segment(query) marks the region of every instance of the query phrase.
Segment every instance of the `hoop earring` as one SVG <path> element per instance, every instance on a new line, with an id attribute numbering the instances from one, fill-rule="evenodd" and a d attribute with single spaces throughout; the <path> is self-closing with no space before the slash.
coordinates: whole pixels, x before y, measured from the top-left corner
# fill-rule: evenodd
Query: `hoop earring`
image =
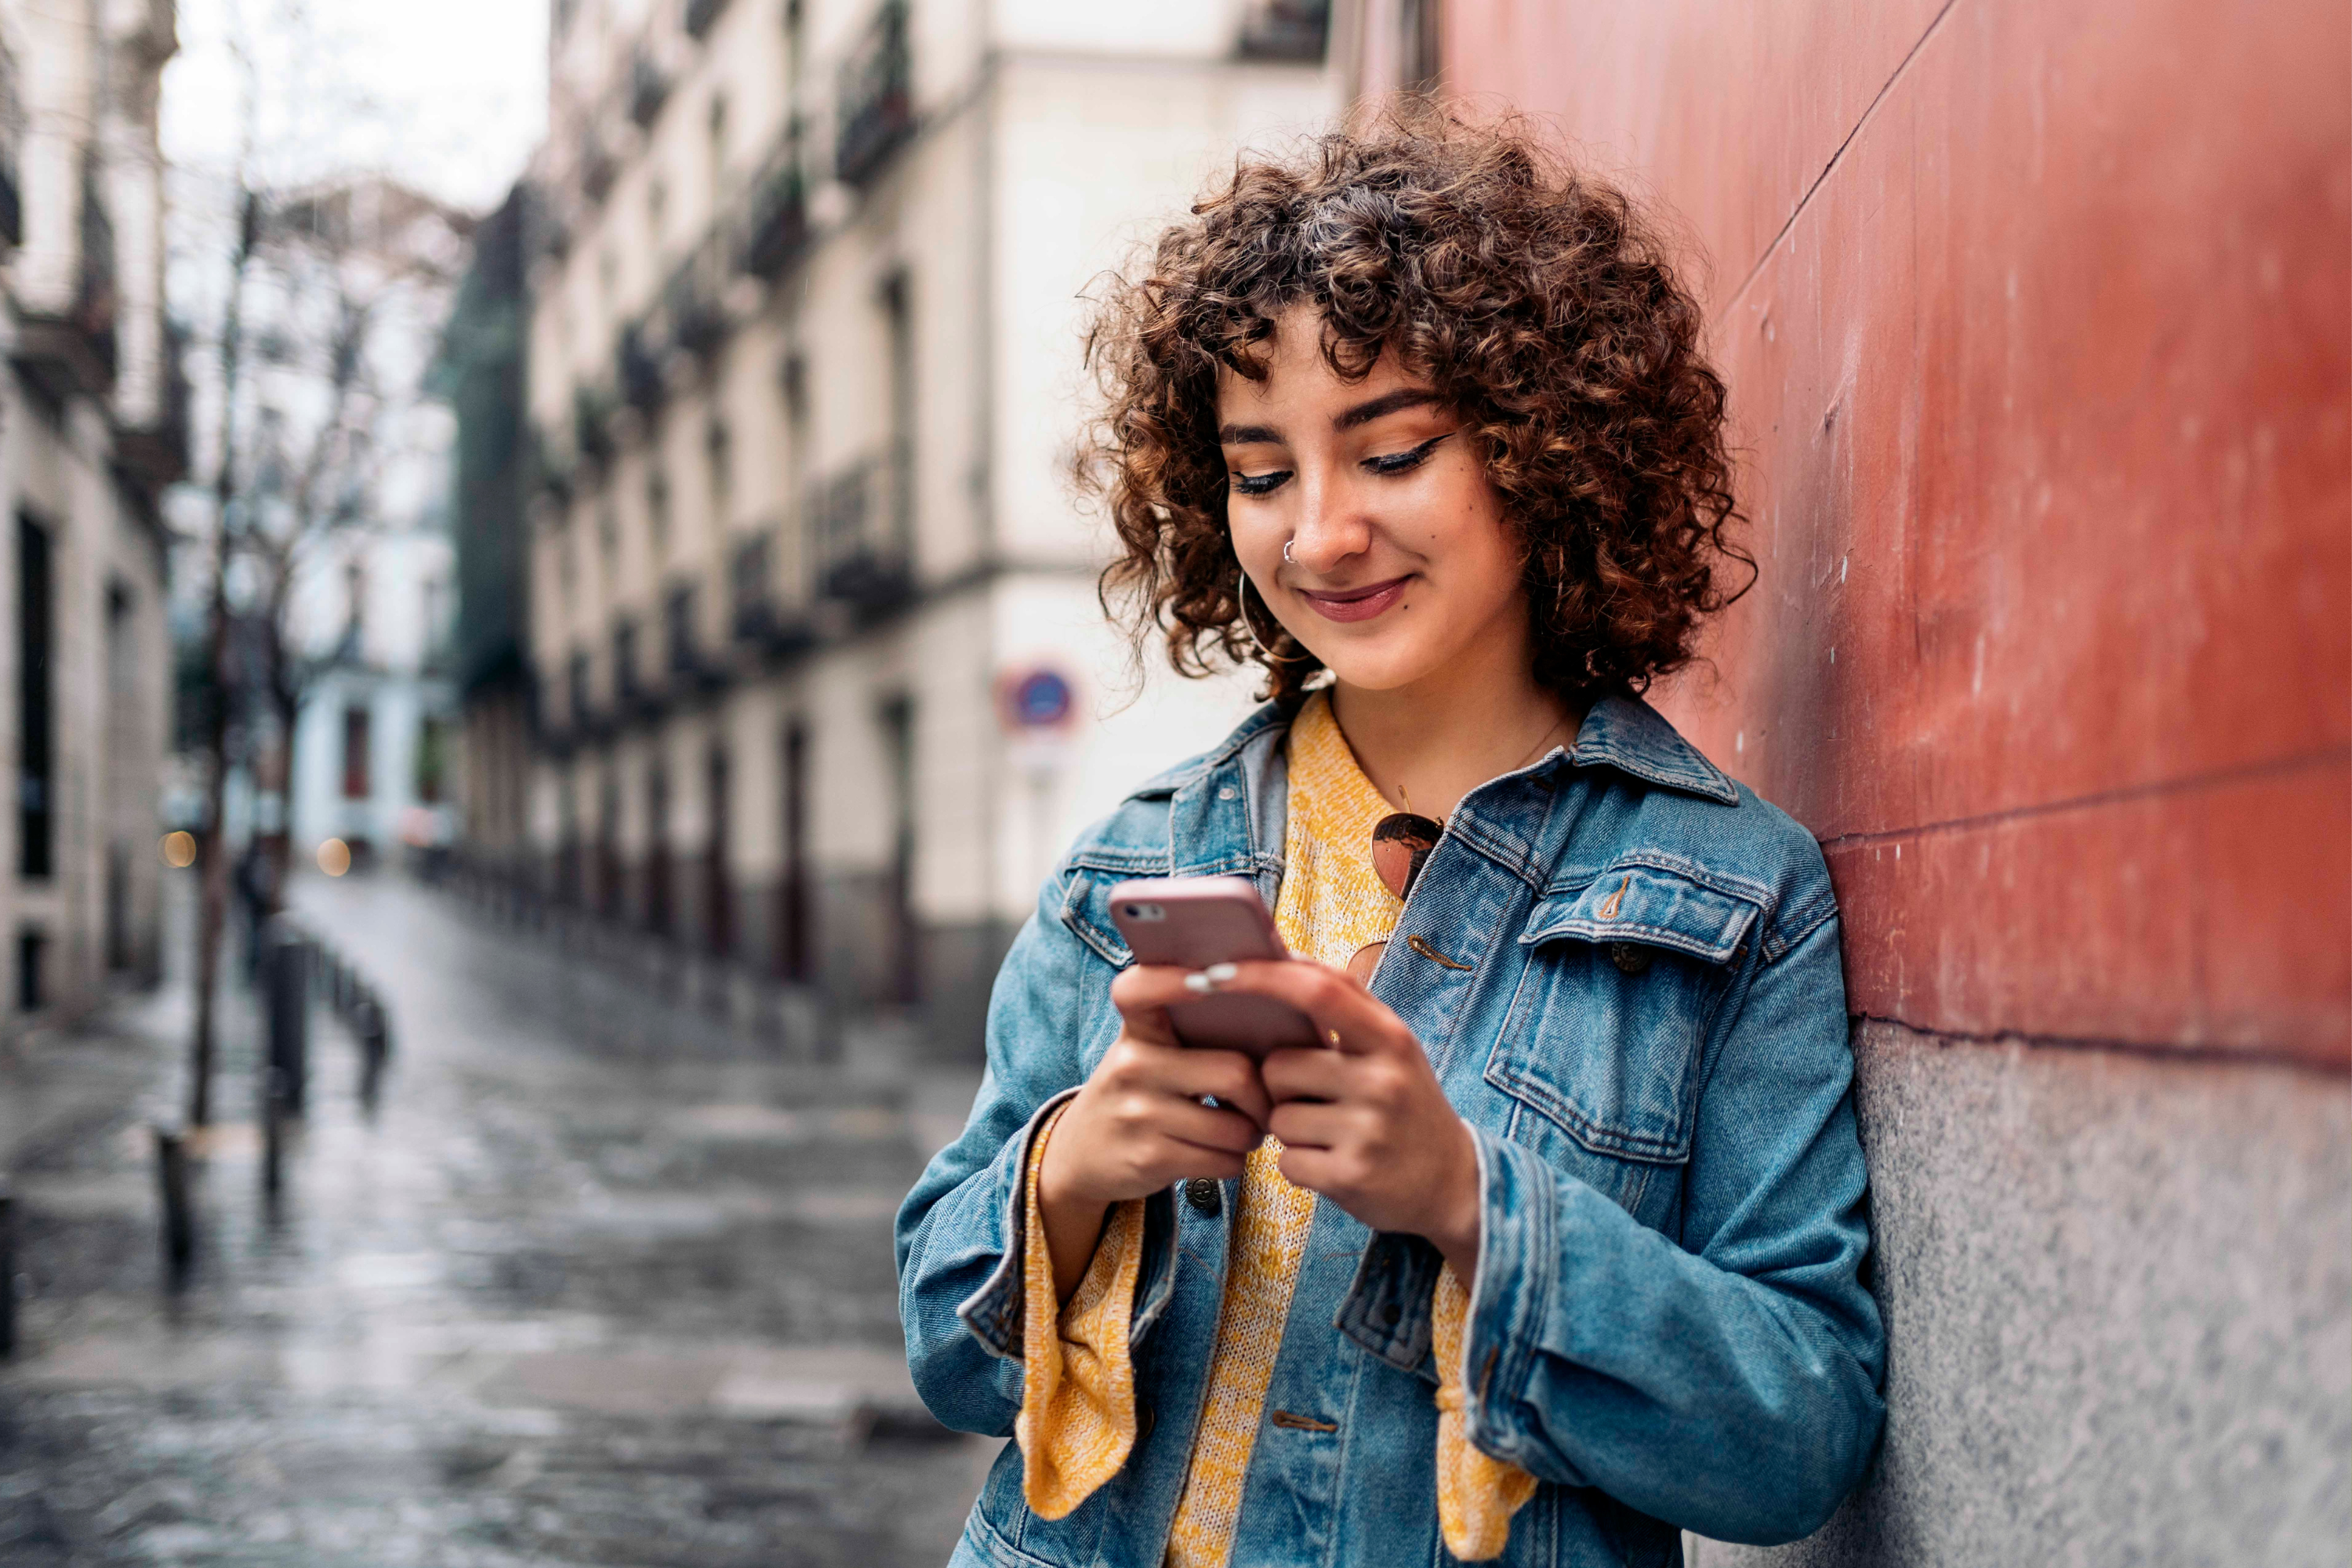
<path id="1" fill-rule="evenodd" d="M 1240 619 L 1247 635 L 1262 658 L 1271 664 L 1288 665 L 1313 661 L 1313 655 L 1282 656 L 1275 653 L 1257 633 L 1247 607 L 1246 597 L 1250 584 L 1245 568 L 1237 570 L 1236 598 Z"/>

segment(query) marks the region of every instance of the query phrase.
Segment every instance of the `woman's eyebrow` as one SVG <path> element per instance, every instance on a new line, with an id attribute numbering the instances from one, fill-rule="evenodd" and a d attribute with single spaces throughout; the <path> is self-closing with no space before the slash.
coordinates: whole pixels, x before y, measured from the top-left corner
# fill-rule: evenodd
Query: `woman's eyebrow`
<path id="1" fill-rule="evenodd" d="M 1347 430 L 1403 409 L 1439 403 L 1441 399 L 1435 391 L 1423 388 L 1401 388 L 1369 400 L 1342 412 L 1333 418 L 1333 429 Z"/>
<path id="2" fill-rule="evenodd" d="M 1279 432 L 1271 426 L 1227 425 L 1221 427 L 1218 433 L 1218 440 L 1221 445 L 1281 444 L 1283 439 Z"/>

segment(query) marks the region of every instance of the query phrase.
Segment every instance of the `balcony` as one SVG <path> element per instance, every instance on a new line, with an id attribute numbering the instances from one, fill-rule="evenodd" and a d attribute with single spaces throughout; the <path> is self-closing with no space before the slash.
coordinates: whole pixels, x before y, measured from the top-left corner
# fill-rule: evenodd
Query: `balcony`
<path id="1" fill-rule="evenodd" d="M 721 298 L 726 281 L 725 255 L 715 233 L 685 258 L 665 284 L 662 296 L 662 315 L 669 346 L 705 360 L 722 344 L 731 326 Z"/>
<path id="2" fill-rule="evenodd" d="M 572 445 L 582 462 L 598 466 L 610 460 L 614 449 L 608 427 L 609 417 L 616 411 L 616 403 L 610 390 L 584 384 L 574 386 L 572 397 Z"/>
<path id="3" fill-rule="evenodd" d="M 750 645 L 772 657 L 783 657 L 807 647 L 814 640 L 814 629 L 805 615 L 786 608 L 780 598 L 775 572 L 772 531 L 764 531 L 743 540 L 729 558 L 732 633 L 737 642 Z"/>
<path id="4" fill-rule="evenodd" d="M 1322 61 L 1326 54 L 1329 19 L 1329 0 L 1252 0 L 1245 9 L 1236 51 L 1244 58 L 1310 63 Z"/>
<path id="5" fill-rule="evenodd" d="M 909 138 L 915 127 L 906 8 L 903 0 L 885 0 L 861 40 L 841 68 L 838 90 L 839 115 L 835 167 L 838 177 L 850 184 L 865 184 L 881 172 L 898 148 Z"/>
<path id="6" fill-rule="evenodd" d="M 901 449 L 856 464 L 820 487 L 813 517 L 820 593 L 863 616 L 879 616 L 907 601 L 913 594 L 908 456 Z"/>
<path id="7" fill-rule="evenodd" d="M 115 236 L 94 166 L 83 169 L 79 233 L 79 260 L 74 294 L 60 314 L 26 312 L 21 319 L 9 353 L 16 369 L 37 395 L 55 405 L 76 395 L 101 395 L 112 386 L 116 371 L 118 300 L 115 288 Z"/>
<path id="8" fill-rule="evenodd" d="M 650 710 L 656 707 L 653 694 L 641 680 L 637 663 L 637 628 L 633 620 L 625 617 L 615 622 L 612 634 L 614 706 L 619 715 L 627 716 Z"/>
<path id="9" fill-rule="evenodd" d="M 723 686 L 728 673 L 723 663 L 707 656 L 698 631 L 696 585 L 683 583 L 672 588 L 664 605 L 667 677 L 670 690 L 677 692 Z"/>
<path id="10" fill-rule="evenodd" d="M 643 323 L 634 322 L 621 328 L 615 345 L 615 374 L 623 403 L 648 416 L 659 410 L 667 399 L 667 390 L 662 359 Z"/>
<path id="11" fill-rule="evenodd" d="M 757 184 L 751 197 L 740 265 L 743 271 L 771 281 L 781 276 L 804 250 L 811 237 L 806 203 L 806 182 L 800 163 L 798 136 L 794 134 Z"/>
<path id="12" fill-rule="evenodd" d="M 649 129 L 657 118 L 667 98 L 671 85 L 668 76 L 649 55 L 640 53 L 632 59 L 627 86 L 626 107 L 629 119 L 641 129 Z"/>
<path id="13" fill-rule="evenodd" d="M 601 203 L 611 189 L 618 172 L 618 159 L 601 134 L 593 126 L 583 130 L 579 160 L 579 173 L 582 190 L 589 203 Z"/>
<path id="14" fill-rule="evenodd" d="M 726 5 L 728 0 L 687 0 L 682 17 L 683 29 L 690 36 L 698 39 L 705 37 Z"/>

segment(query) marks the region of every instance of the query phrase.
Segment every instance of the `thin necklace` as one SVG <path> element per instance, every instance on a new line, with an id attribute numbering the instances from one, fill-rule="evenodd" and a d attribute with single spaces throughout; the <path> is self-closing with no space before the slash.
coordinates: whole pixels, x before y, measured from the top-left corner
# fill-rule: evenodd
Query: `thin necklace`
<path id="1" fill-rule="evenodd" d="M 1538 738 L 1533 746 L 1516 763 L 1503 772 L 1509 773 L 1517 772 L 1536 757 L 1545 742 L 1552 738 L 1566 723 L 1566 716 L 1562 715 L 1555 720 Z M 1400 797 L 1405 812 L 1410 813 L 1413 811 L 1407 787 L 1400 781 L 1398 784 Z"/>

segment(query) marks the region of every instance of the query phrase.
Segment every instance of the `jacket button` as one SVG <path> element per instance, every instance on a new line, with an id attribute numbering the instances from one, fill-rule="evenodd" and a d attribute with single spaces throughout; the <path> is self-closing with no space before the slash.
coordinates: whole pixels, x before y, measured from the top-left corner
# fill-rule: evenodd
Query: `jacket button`
<path id="1" fill-rule="evenodd" d="M 1624 941 L 1610 943 L 1610 958 L 1618 970 L 1626 975 L 1640 975 L 1651 966 L 1652 957 L 1646 947 Z"/>
<path id="2" fill-rule="evenodd" d="M 1190 1206 L 1204 1215 L 1216 1216 L 1222 1210 L 1222 1188 L 1220 1184 L 1212 1178 L 1191 1178 L 1184 1184 L 1184 1196 Z"/>
<path id="3" fill-rule="evenodd" d="M 1381 1303 L 1378 1314 L 1382 1326 L 1392 1329 L 1400 1322 L 1402 1316 L 1402 1304 L 1391 1297 Z"/>

